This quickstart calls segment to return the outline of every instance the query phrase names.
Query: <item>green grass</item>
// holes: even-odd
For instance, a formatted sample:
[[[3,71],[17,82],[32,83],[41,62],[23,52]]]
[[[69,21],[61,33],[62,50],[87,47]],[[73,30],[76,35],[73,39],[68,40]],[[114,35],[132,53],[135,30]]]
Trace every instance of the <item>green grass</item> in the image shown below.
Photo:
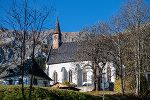
[[[93,91],[89,92],[85,92],[92,95],[97,95],[95,96],[100,95],[109,95],[118,94],[116,92],[110,91]]]
[[[102,100],[103,94],[105,95],[105,100],[141,100],[139,99],[141,98],[134,96],[136,95],[131,94],[127,94],[123,96],[121,94],[109,91],[102,91],[86,92],[84,93],[72,91],[70,90],[61,90],[48,87],[33,87],[32,96],[32,100]],[[22,100],[21,87],[21,86],[17,85],[19,86],[6,86],[0,85],[0,100]],[[25,86],[25,91],[26,99],[28,100],[29,90],[29,86]],[[147,97],[141,99],[142,100],[147,100],[145,99],[149,100],[149,98]]]
[[[86,93],[82,93],[68,90],[61,90],[48,88],[34,87],[33,88],[32,95],[32,99],[35,100],[44,100],[42,99],[47,100],[102,100],[102,98],[98,96],[91,95]],[[0,86],[0,100],[22,100],[21,87],[22,86]],[[27,100],[28,98],[29,92],[29,88],[27,85],[25,88],[25,93]]]
[[[99,96],[103,97],[104,95],[105,99],[106,100],[150,100],[150,96],[148,95],[147,95],[143,97],[139,97],[134,94],[135,93],[127,92],[126,90],[125,95],[122,95],[122,94],[118,92],[108,91],[92,91],[90,92],[86,92],[87,94],[96,95],[94,96]]]

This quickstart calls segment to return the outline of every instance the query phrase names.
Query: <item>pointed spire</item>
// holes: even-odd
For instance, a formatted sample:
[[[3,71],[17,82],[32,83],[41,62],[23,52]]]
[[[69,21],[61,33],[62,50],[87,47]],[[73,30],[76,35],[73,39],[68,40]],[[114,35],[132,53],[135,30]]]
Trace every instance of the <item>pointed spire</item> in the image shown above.
[[[54,34],[59,34],[60,33],[60,29],[58,17],[57,15],[56,20],[54,30]]]
[[[57,49],[61,44],[62,43],[61,36],[62,36],[61,33],[59,24],[58,17],[56,19],[54,30],[54,32],[52,36],[53,38],[53,49]]]

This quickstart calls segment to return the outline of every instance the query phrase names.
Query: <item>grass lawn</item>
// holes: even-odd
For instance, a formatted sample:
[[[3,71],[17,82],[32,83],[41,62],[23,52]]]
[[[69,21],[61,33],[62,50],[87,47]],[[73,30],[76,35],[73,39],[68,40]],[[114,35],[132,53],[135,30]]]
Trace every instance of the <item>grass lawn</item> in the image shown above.
[[[148,95],[147,95],[143,97],[139,97],[134,94],[132,93],[134,92],[125,92],[125,95],[122,95],[121,93],[110,91],[90,91],[92,92],[87,92],[85,93],[89,94],[102,97],[104,96],[105,98],[105,100],[150,100],[150,96]]]
[[[95,96],[90,94],[78,92],[73,91],[69,90],[63,90],[55,89],[48,87],[47,88],[43,87],[33,87],[32,96],[32,100],[44,100],[42,99],[47,100],[102,100],[102,97],[98,96]],[[22,100],[21,87],[22,86],[17,85],[19,86],[2,86],[1,84],[0,89],[0,100]],[[27,99],[28,99],[29,91],[29,86],[25,86],[25,94]]]
[[[113,95],[118,93],[111,91],[92,91],[90,92],[85,92],[92,95],[97,95],[95,96],[100,95]]]
[[[102,91],[88,92],[80,93],[82,92],[77,92],[69,90],[64,90],[56,89],[48,87],[33,87],[32,96],[32,100],[102,100],[103,94],[105,94],[105,100],[137,100],[141,99],[132,94],[127,94],[124,96],[121,95],[121,94],[109,91]],[[6,86],[0,85],[0,100],[22,100],[21,87],[21,86],[17,85],[19,86]],[[29,86],[25,86],[25,91],[26,99],[28,99],[29,91]],[[143,100],[142,98],[141,100]]]

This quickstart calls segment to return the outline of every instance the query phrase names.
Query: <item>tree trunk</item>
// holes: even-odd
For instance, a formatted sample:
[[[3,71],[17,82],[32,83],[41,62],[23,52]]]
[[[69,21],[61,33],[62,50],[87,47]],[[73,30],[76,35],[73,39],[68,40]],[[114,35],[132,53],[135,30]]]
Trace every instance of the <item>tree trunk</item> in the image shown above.
[[[121,73],[122,73],[120,77],[121,81],[121,91],[123,96],[125,94],[124,89],[125,91],[124,86],[125,86],[124,83],[123,72],[123,68],[121,66]]]
[[[93,91],[96,91],[96,76],[94,72],[94,86]]]
[[[23,37],[23,44],[22,55],[21,53],[22,57],[22,62],[21,60],[22,66],[21,65],[22,69],[22,90],[21,88],[22,92],[22,95],[24,100],[25,100],[24,88],[24,84],[23,80],[24,76],[24,69],[25,59],[25,55],[26,51],[25,48],[26,50],[25,45],[25,41],[26,37],[25,39],[26,31],[27,30],[24,30]]]
[[[94,87],[93,91],[98,91],[99,89],[98,82],[99,84],[98,80],[97,69],[97,67],[95,63],[93,63],[93,69],[94,81]]]
[[[140,93],[140,86],[141,88],[140,83],[140,79],[141,75],[140,77],[141,70],[140,72],[141,66],[141,48],[140,41],[141,43],[140,39],[141,39],[140,35],[141,37],[140,32],[140,21],[138,21],[137,24],[137,38],[136,36],[137,40],[137,78],[138,76],[137,81],[137,89],[136,94],[139,95]]]
[[[136,80],[136,85],[135,94],[138,95],[139,95],[139,77],[138,68],[137,55],[136,47],[134,47],[135,58],[134,59],[135,72]]]
[[[139,78],[137,72],[136,75],[136,95],[139,95]]]
[[[33,83],[33,67],[32,66],[33,66],[35,62],[34,63],[35,57],[34,58],[35,46],[35,37],[33,37],[34,39],[33,40],[33,44],[32,57],[32,61],[33,65],[31,66],[31,74],[30,87],[29,96],[29,100],[31,100],[32,91]]]
[[[21,64],[22,69],[21,82],[21,88],[23,100],[25,100],[24,88],[24,84],[23,80],[24,76],[24,64],[25,63]]]
[[[29,100],[31,100],[32,90],[33,83],[33,79],[32,68],[31,70],[31,74],[30,85],[29,96]]]
[[[27,25],[27,1],[25,0],[24,3],[25,3],[24,14],[24,25],[23,38],[23,57],[22,55],[23,60],[22,73],[22,91],[23,99],[25,100],[24,87],[23,79],[24,75],[24,67],[25,61],[26,47],[26,42],[25,44],[26,39]]]
[[[124,76],[123,78],[124,74],[122,60],[122,56],[121,47],[119,46],[121,46],[120,42],[120,38],[118,36],[118,44],[117,42],[118,46],[119,55],[118,53],[119,57],[119,60],[120,72],[121,86],[121,91],[123,96],[125,92],[123,91],[125,91],[124,84]]]

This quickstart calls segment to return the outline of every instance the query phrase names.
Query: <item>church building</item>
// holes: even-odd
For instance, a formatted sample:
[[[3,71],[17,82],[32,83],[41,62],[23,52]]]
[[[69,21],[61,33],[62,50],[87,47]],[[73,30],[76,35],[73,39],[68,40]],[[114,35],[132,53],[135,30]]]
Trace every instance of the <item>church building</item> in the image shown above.
[[[92,61],[84,60],[80,61],[80,62],[75,59],[74,58],[77,52],[77,42],[73,41],[74,42],[63,42],[62,39],[62,34],[61,32],[59,22],[57,17],[56,21],[53,34],[52,35],[52,48],[49,53],[48,61],[46,65],[46,71],[49,76],[53,81],[50,84],[52,85],[58,82],[62,84],[65,80],[66,81],[70,82],[70,84],[74,84],[78,87],[87,86],[93,86],[93,73],[91,67],[90,68],[91,62]],[[114,83],[116,75],[115,74],[116,71],[114,66],[112,62],[107,62],[103,71],[103,72],[107,74],[104,74],[102,79],[102,83]],[[89,66],[87,66],[88,64]]]

